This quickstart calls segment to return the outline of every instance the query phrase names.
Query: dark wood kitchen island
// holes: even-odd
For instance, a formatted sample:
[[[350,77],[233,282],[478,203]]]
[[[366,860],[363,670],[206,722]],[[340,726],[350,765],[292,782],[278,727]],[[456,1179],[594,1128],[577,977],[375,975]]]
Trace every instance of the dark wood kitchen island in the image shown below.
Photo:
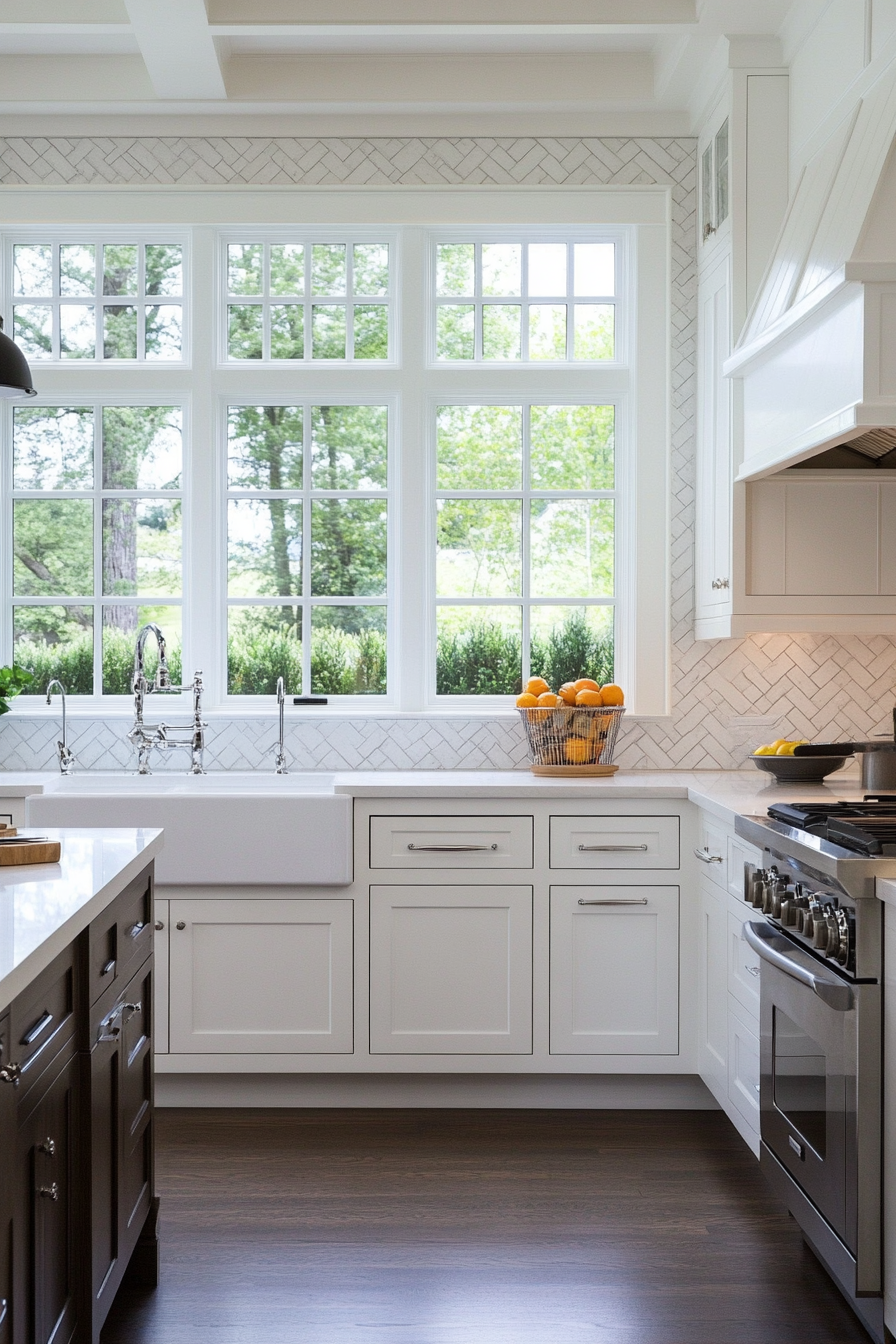
[[[152,1022],[153,958],[153,862],[162,845],[160,830],[66,829],[49,833],[62,844],[59,863],[0,868],[0,1344],[97,1344],[105,1317],[124,1275],[149,1286],[158,1274],[157,1204],[154,1181]]]

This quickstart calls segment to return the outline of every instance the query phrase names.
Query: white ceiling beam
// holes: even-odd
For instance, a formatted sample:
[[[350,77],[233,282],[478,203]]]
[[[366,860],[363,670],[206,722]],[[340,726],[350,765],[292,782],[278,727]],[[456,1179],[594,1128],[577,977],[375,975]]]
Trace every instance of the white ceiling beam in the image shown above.
[[[227,95],[213,37],[209,29],[203,0],[126,0],[128,14],[155,93],[162,100],[225,100]]]
[[[543,0],[378,0],[373,16],[370,0],[208,0],[209,22],[214,25],[245,25],[370,24],[372,20],[377,24],[534,24],[545,25],[579,23],[607,25],[658,25],[698,22],[697,0],[556,0],[547,16]]]

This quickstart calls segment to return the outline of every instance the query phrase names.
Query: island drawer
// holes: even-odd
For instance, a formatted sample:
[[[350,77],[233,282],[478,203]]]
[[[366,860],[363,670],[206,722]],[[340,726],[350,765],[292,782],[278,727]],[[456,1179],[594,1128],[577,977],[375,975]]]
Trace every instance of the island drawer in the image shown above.
[[[152,878],[150,869],[139,875],[89,927],[89,1001],[92,1005],[111,985],[126,978],[152,951]]]
[[[452,817],[448,816],[375,816],[370,818],[370,868],[375,869],[528,869],[533,866],[533,820],[531,816]]]
[[[596,870],[641,869],[678,869],[680,861],[679,816],[617,816],[553,816],[550,820],[550,865],[552,869],[587,869]]]
[[[10,1009],[9,1028],[8,1065],[18,1065],[20,1082],[17,1103],[26,1095],[30,1085],[41,1073],[45,1064],[75,1032],[76,973],[74,946],[70,944],[13,1002]]]

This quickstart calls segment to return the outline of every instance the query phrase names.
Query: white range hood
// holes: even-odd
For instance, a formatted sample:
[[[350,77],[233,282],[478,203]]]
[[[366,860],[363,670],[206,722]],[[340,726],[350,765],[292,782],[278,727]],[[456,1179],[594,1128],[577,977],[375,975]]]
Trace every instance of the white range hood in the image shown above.
[[[880,459],[896,446],[896,128],[896,72],[889,71],[802,171],[769,266],[736,348],[724,367],[726,375],[742,383],[742,458],[737,480],[752,481],[808,459],[841,444],[867,459]]]

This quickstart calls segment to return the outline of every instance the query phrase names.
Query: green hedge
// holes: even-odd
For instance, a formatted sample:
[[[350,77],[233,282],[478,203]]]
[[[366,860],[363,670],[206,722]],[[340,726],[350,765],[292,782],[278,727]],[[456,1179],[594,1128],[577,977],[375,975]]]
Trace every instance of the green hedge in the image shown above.
[[[441,695],[462,694],[519,694],[522,688],[521,638],[484,619],[465,632],[439,638],[437,652],[437,693]],[[614,645],[612,635],[594,632],[583,615],[575,614],[545,638],[535,635],[531,638],[530,659],[531,675],[544,677],[554,689],[565,682],[588,675],[602,684],[614,680]]]

